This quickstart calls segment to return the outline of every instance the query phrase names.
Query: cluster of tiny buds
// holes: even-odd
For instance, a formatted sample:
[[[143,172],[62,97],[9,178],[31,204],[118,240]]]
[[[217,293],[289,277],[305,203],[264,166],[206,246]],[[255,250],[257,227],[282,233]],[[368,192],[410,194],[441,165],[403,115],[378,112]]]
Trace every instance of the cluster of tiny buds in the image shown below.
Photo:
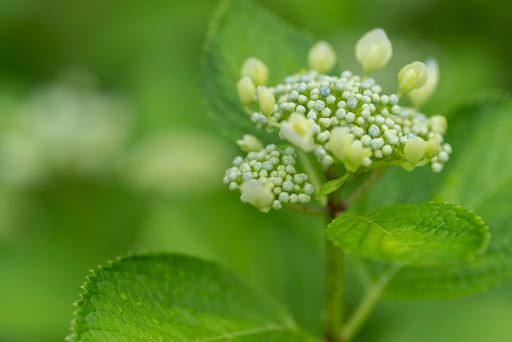
[[[240,190],[242,202],[251,204],[266,213],[271,209],[279,209],[285,204],[304,204],[309,202],[314,192],[314,188],[308,181],[308,176],[304,173],[300,173],[296,168],[296,150],[291,147],[281,147],[271,144],[263,147],[257,138],[247,135],[238,142],[242,149],[248,152],[245,157],[238,156],[234,159],[232,167],[227,170],[223,182],[228,185],[231,191]]]
[[[355,173],[361,170],[387,165],[399,165],[408,170],[430,163],[433,171],[440,172],[449,158],[451,147],[444,142],[444,134],[447,128],[446,119],[440,115],[427,117],[416,109],[403,107],[398,102],[406,94],[418,108],[431,96],[437,84],[437,65],[432,61],[427,63],[413,62],[403,67],[398,74],[398,92],[394,94],[383,94],[382,89],[372,78],[355,76],[349,71],[342,72],[339,76],[324,74],[334,67],[336,60],[335,50],[327,42],[319,42],[313,46],[308,55],[310,71],[287,77],[283,83],[272,87],[264,85],[268,78],[268,70],[264,63],[255,58],[248,59],[242,69],[242,78],[236,86],[242,103],[256,102],[258,110],[251,113],[251,119],[257,126],[271,131],[278,130],[281,138],[306,152],[313,152],[325,168],[340,161],[348,172]],[[356,45],[356,56],[366,74],[385,66],[393,54],[391,43],[382,29],[376,29],[363,36]]]

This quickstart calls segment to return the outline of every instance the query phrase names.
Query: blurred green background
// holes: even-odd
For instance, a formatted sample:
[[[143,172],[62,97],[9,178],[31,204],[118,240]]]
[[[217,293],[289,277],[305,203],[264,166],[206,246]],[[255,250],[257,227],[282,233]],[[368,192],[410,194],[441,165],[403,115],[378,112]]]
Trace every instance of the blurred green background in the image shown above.
[[[132,252],[157,251],[182,252],[215,260],[285,303],[305,327],[315,333],[320,330],[322,297],[322,220],[301,218],[298,214],[281,212],[263,215],[241,202],[221,184],[223,172],[237,152],[234,143],[223,138],[207,115],[201,80],[201,51],[207,24],[218,1],[112,0],[1,0],[0,5],[0,341],[57,341],[65,337],[79,288],[88,270],[115,256]],[[511,90],[512,28],[507,23],[512,7],[503,1],[383,0],[281,0],[260,2],[294,25],[336,44],[342,66],[354,67],[353,46],[359,36],[373,27],[384,27],[395,45],[395,58],[386,72],[395,74],[401,65],[414,59],[438,58],[441,72],[440,86],[426,111],[430,113],[445,112],[454,105],[486,89]],[[384,303],[361,336],[360,341],[510,341],[512,337],[512,287],[504,286],[469,299],[444,302]]]

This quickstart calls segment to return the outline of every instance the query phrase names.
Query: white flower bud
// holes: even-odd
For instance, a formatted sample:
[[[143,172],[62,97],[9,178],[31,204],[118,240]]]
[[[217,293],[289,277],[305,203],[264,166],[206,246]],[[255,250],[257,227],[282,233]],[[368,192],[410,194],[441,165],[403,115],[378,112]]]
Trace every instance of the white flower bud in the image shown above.
[[[422,160],[425,155],[427,144],[422,138],[418,137],[411,139],[406,142],[404,148],[404,159],[412,166],[416,165],[420,161]]]
[[[439,78],[439,71],[437,62],[432,59],[426,62],[426,65],[428,73],[428,78],[425,84],[421,87],[411,91],[409,94],[409,96],[416,107],[419,108],[425,104],[431,97],[435,90],[436,90]]]
[[[265,115],[270,115],[274,112],[276,101],[274,96],[272,92],[267,88],[263,87],[259,87],[257,90],[258,104],[259,102],[260,111]]]
[[[398,75],[398,79],[399,89],[402,94],[407,94],[411,91],[418,88],[422,87],[426,83],[428,79],[428,72],[427,68],[424,63],[416,61],[403,67],[400,71]]]
[[[247,104],[251,102],[255,99],[256,93],[256,88],[250,77],[246,76],[240,79],[236,86],[239,98],[242,104]]]
[[[319,72],[324,73],[329,71],[333,68],[336,63],[336,55],[335,51],[332,46],[328,43],[324,41],[319,41],[313,45],[309,51],[308,56],[308,63],[310,68]]]
[[[362,67],[364,72],[368,74],[376,70],[383,68],[389,61],[392,55],[392,45],[384,30],[380,29],[375,29],[366,33],[357,43],[355,49],[356,58]]]
[[[244,62],[242,67],[241,72],[242,77],[248,76],[256,86],[265,85],[268,80],[268,74],[269,74],[267,66],[259,59],[252,57],[248,57]]]
[[[335,157],[343,162],[347,171],[354,173],[362,166],[363,166],[366,158],[371,157],[372,154],[370,149],[363,146],[360,140],[354,141],[354,136],[348,132],[345,128],[339,127],[332,130],[330,140],[325,146]]]
[[[312,151],[314,147],[313,135],[314,131],[313,127],[315,123],[304,116],[298,113],[293,113],[288,120],[281,123],[281,128],[280,132],[283,138],[287,140],[294,145],[300,148],[306,152]]]
[[[246,134],[247,135],[244,135],[242,139],[237,141],[237,143],[241,148],[244,152],[257,152],[263,149],[263,145],[255,136]]]
[[[443,134],[446,132],[447,128],[447,121],[445,117],[441,115],[435,115],[430,118],[430,122],[431,128],[433,132]]]
[[[245,182],[240,186],[241,196],[240,198],[242,202],[248,203],[256,207],[261,211],[266,212],[270,211],[275,197],[271,189],[270,184],[263,184],[258,181],[254,179],[252,179]]]

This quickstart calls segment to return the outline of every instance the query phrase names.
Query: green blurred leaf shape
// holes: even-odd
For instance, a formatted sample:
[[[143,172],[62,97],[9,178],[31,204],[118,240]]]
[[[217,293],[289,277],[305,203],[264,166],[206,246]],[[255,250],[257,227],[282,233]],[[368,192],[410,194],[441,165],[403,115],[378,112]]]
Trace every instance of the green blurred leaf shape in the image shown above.
[[[391,200],[396,203],[424,201],[431,199],[447,201],[459,204],[478,213],[490,227],[492,238],[485,254],[473,261],[461,265],[430,269],[408,267],[401,270],[386,288],[386,296],[396,299],[451,298],[471,295],[488,289],[512,278],[512,146],[511,142],[512,128],[512,98],[499,94],[485,94],[459,107],[449,115],[449,124],[446,139],[453,147],[454,151],[444,171],[439,175],[419,170],[409,174],[399,170],[394,170],[383,179],[369,195],[368,202],[370,208],[377,207]]]
[[[489,237],[488,228],[481,218],[474,213],[456,205],[437,203],[424,203],[422,204],[404,204],[384,208],[363,216],[352,213],[343,214],[334,220],[328,227],[328,235],[333,243],[344,250],[362,257],[378,261],[389,262],[426,267],[459,263],[469,260],[482,253],[488,242]]]
[[[238,139],[244,134],[252,134],[257,135],[265,139],[261,131],[258,131],[241,105],[236,92],[236,84],[240,78],[241,67],[245,59],[249,57],[256,57],[265,62],[269,69],[269,84],[280,82],[288,75],[299,71],[307,66],[307,51],[314,41],[311,37],[297,30],[281,20],[265,9],[248,0],[228,0],[221,3],[210,24],[207,35],[203,58],[203,68],[205,89],[208,107],[211,114],[224,132],[231,139]]]
[[[92,272],[83,286],[81,297],[77,303],[77,308],[68,340],[73,341],[250,341],[314,341],[310,337],[299,331],[292,318],[282,307],[251,289],[236,277],[214,264],[185,256],[166,254],[134,256],[119,259]]]
[[[319,197],[328,195],[329,194],[334,192],[340,188],[345,182],[351,178],[351,174],[347,173],[342,176],[338,178],[329,181],[323,184],[318,194]]]

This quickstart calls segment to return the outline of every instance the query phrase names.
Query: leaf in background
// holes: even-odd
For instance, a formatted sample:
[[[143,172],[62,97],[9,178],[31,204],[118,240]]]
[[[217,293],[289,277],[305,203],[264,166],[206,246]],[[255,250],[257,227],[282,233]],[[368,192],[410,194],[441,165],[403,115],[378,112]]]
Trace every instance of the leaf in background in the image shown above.
[[[510,204],[512,200],[512,154],[510,150],[510,132],[512,132],[512,100],[509,96],[487,95],[460,107],[449,115],[449,125],[446,138],[453,146],[454,152],[444,171],[438,176],[412,173],[408,175],[390,173],[372,191],[368,200],[370,207],[379,206],[379,201],[387,203],[390,196],[395,202],[414,201],[421,201],[431,198],[458,203],[478,213],[490,227],[492,238],[485,254],[475,260],[463,265],[432,270],[420,268],[403,268],[387,286],[386,293],[390,297],[399,299],[436,298],[450,298],[469,295],[483,291],[508,279],[512,279],[512,216]],[[427,183],[430,193],[423,191],[414,191]]]
[[[204,75],[206,96],[208,100],[209,109],[224,131],[230,139],[238,139],[244,134],[250,134],[262,135],[256,129],[249,116],[244,110],[241,105],[236,92],[236,84],[240,77],[240,69],[245,59],[252,56],[260,59],[266,63],[269,68],[270,83],[281,81],[285,76],[298,71],[306,66],[307,51],[313,42],[312,38],[296,30],[263,8],[248,0],[229,0],[221,3],[210,25],[205,47],[204,57]]]
[[[344,214],[335,219],[329,226],[328,231],[329,237],[338,247],[362,257],[380,261],[419,266],[433,266],[451,264],[467,261],[482,253],[488,242],[488,228],[481,218],[472,212],[466,210],[459,206],[439,203],[411,204],[400,205],[384,208],[364,216],[351,213]]]
[[[125,341],[162,341],[167,340],[206,341],[223,340],[240,341],[266,340],[281,341],[312,341],[313,339],[300,332],[291,317],[280,306],[258,294],[234,276],[215,265],[193,258],[183,256],[162,254],[150,256],[133,256],[118,260],[92,273],[83,287],[83,291],[72,326],[72,332],[68,339],[72,341],[104,341],[108,340]]]

